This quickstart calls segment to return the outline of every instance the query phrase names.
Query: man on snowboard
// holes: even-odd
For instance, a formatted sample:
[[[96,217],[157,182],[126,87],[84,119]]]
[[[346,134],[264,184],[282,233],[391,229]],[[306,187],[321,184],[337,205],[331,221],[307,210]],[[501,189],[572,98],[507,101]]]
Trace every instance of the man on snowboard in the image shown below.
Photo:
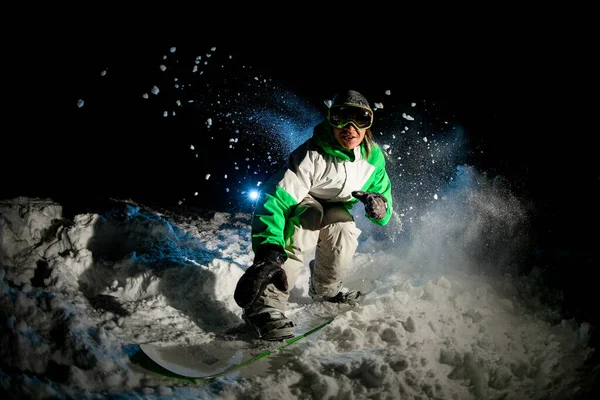
[[[306,260],[316,248],[315,257],[309,264],[310,270],[309,295],[315,301],[325,301],[341,303],[356,303],[360,298],[362,293],[343,287],[342,281],[356,251],[360,233],[349,211],[359,200],[364,203],[366,217],[380,226],[388,224],[392,214],[391,183],[385,168],[385,154],[374,141],[372,131],[373,111],[364,96],[352,89],[336,94],[325,120],[314,127],[313,136],[291,153],[287,165],[274,174],[265,186],[261,203],[257,205],[252,222],[252,245],[255,256],[253,264],[238,281],[234,296],[236,303],[243,308],[243,318],[255,331],[258,337],[267,340],[283,340],[294,336],[294,323],[284,315],[290,293]]]

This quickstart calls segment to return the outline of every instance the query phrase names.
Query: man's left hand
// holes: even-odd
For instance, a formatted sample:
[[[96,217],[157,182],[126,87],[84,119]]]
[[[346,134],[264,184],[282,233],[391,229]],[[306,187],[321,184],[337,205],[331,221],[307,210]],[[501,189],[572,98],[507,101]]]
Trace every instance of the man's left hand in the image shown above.
[[[386,215],[387,209],[387,201],[384,196],[378,193],[373,192],[357,191],[353,191],[352,195],[363,203],[365,207],[365,211],[368,217],[379,220],[383,219]]]

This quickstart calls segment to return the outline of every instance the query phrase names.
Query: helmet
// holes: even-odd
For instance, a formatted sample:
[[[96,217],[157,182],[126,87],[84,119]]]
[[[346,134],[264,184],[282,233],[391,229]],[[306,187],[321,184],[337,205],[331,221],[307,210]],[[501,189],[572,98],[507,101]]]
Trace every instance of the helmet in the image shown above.
[[[356,91],[352,90],[348,90],[346,91],[340,91],[334,98],[331,107],[338,106],[351,106],[363,108],[368,109],[372,113],[373,111],[369,105],[368,101],[363,95]]]

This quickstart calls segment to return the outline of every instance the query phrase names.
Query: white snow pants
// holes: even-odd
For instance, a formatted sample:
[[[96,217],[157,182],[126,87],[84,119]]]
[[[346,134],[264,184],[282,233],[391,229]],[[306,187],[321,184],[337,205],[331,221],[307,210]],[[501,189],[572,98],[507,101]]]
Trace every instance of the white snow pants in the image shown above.
[[[273,307],[283,311],[287,309],[287,301],[301,270],[305,265],[305,261],[316,248],[314,269],[312,279],[316,294],[326,297],[334,297],[342,287],[342,282],[358,246],[358,238],[361,232],[357,227],[352,216],[343,205],[332,203],[321,203],[309,195],[300,202],[293,211],[293,215],[288,220],[285,232],[293,232],[291,236],[286,243],[286,251],[288,258],[282,267],[286,271],[288,282],[288,290],[284,292],[277,289],[273,284],[269,284],[255,304],[255,308],[264,305]]]

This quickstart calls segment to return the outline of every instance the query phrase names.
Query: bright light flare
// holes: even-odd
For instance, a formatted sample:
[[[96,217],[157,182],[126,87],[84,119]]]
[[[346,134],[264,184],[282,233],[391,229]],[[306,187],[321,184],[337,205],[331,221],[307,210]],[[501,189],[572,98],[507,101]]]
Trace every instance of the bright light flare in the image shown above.
[[[249,197],[251,200],[255,200],[258,199],[260,192],[257,190],[251,190],[249,193]]]

